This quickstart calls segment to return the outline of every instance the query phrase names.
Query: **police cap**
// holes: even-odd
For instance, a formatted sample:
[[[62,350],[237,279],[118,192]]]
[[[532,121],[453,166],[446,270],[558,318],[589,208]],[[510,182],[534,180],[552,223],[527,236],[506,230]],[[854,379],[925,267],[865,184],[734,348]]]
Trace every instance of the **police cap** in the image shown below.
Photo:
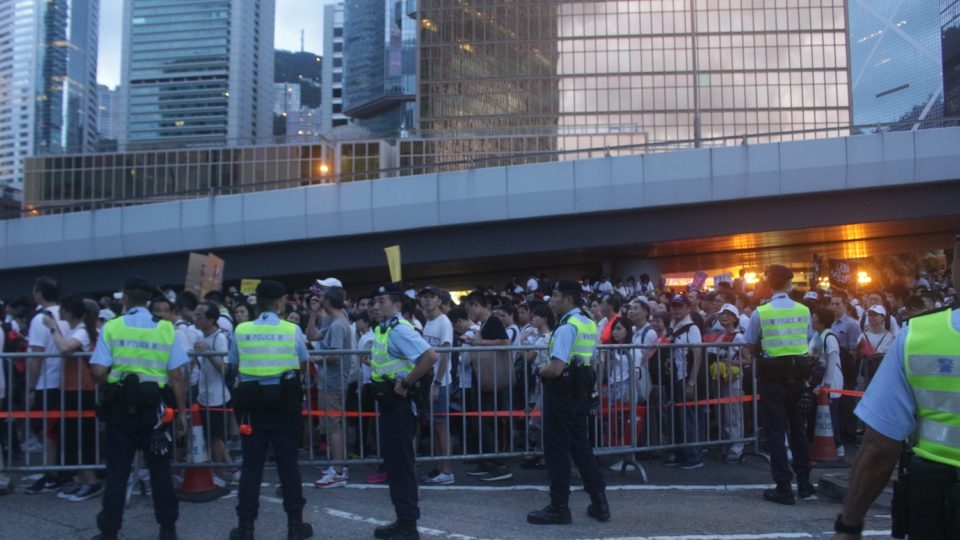
[[[154,287],[144,278],[134,274],[126,279],[123,285],[123,290],[132,290],[155,291]]]
[[[769,279],[780,282],[788,282],[792,280],[794,275],[790,269],[782,265],[775,264],[768,267],[765,273]]]
[[[581,292],[581,286],[577,281],[571,280],[557,280],[553,286],[553,290],[570,295],[579,296]]]
[[[256,295],[259,299],[268,300],[276,300],[285,296],[286,292],[284,285],[279,282],[271,280],[262,280],[257,286],[256,291]]]
[[[394,283],[384,283],[377,286],[372,292],[371,296],[390,295],[404,295],[404,289],[400,283],[392,282]]]

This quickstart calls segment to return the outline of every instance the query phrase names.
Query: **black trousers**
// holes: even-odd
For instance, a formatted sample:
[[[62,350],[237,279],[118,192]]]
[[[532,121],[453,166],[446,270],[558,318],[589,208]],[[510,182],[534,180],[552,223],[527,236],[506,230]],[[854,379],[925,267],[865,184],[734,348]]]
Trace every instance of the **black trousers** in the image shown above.
[[[414,439],[416,431],[417,419],[409,399],[398,399],[385,408],[381,403],[380,411],[381,451],[388,478],[390,497],[399,521],[415,522],[419,519],[418,490],[415,467]]]
[[[779,484],[790,482],[793,477],[788,463],[785,442],[785,434],[789,439],[790,448],[793,454],[792,468],[799,481],[808,481],[811,469],[808,444],[805,434],[805,427],[801,417],[799,402],[802,391],[802,382],[774,381],[759,379],[759,401],[760,420],[764,430],[766,445],[770,455],[773,480]]]
[[[909,465],[909,484],[907,496],[909,510],[908,521],[908,537],[912,540],[946,540],[957,539],[960,532],[960,470],[948,465],[933,462],[913,455]]]
[[[98,529],[106,533],[115,533],[121,529],[126,495],[127,484],[136,450],[141,449],[149,471],[156,522],[162,526],[174,526],[179,516],[178,503],[173,486],[169,454],[163,457],[154,455],[149,449],[149,439],[157,420],[156,410],[144,410],[132,415],[120,410],[115,410],[106,425],[106,444],[104,450],[106,457],[106,483],[102,498],[102,509],[97,518]]]
[[[253,430],[251,434],[242,436],[242,458],[241,473],[236,511],[240,521],[252,522],[256,520],[258,513],[261,482],[268,449],[268,445],[272,445],[283,495],[283,509],[289,514],[301,513],[305,503],[302,490],[300,470],[297,462],[299,441],[302,419],[300,412],[288,413],[260,410],[249,414],[249,422]]]
[[[560,392],[555,383],[544,384],[543,405],[543,422],[544,454],[550,486],[551,505],[566,506],[569,500],[571,471],[570,466],[571,457],[578,469],[586,491],[592,496],[605,492],[605,483],[598,464],[593,454],[588,434],[588,413],[590,402],[589,396],[575,398]]]

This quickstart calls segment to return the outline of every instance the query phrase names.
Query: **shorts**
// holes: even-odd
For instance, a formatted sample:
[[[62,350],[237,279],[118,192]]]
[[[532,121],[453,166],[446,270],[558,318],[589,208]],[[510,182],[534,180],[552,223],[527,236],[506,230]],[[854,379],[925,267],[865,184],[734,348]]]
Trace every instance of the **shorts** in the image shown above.
[[[444,418],[449,414],[450,408],[450,385],[445,386],[440,386],[437,399],[432,401],[430,412],[434,415],[434,419],[437,420]]]
[[[49,413],[49,418],[32,418],[28,421],[32,432],[39,435],[45,430],[46,436],[52,440],[59,440],[59,421],[61,397],[61,391],[58,387],[53,389],[36,390],[34,394],[34,400],[30,405],[30,413],[45,412]]]
[[[62,437],[64,452],[64,465],[92,465],[97,464],[96,453],[98,435],[96,418],[66,418],[63,423],[64,427]],[[64,396],[65,411],[94,411],[96,407],[95,391],[65,391]]]
[[[326,413],[321,417],[324,431],[327,435],[342,433],[343,428],[343,399],[341,391],[320,390],[320,400],[323,404],[323,409]]]
[[[222,409],[229,409],[233,405],[228,401],[225,405],[206,407],[201,406],[200,413],[205,435],[208,440],[220,439],[221,440],[226,440],[226,430],[229,417],[227,413]]]

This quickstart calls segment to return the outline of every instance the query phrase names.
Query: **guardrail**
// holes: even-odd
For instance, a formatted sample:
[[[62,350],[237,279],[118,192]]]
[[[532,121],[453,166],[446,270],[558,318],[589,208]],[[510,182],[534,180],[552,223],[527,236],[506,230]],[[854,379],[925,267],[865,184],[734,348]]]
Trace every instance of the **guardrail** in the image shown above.
[[[708,446],[722,447],[731,455],[758,451],[757,383],[752,363],[743,353],[743,345],[711,343],[698,345],[600,346],[594,360],[597,376],[589,430],[596,455],[623,455],[626,463],[633,463],[637,452],[674,452]],[[417,461],[428,462],[531,457],[543,453],[541,383],[532,370],[548,359],[543,347],[462,347],[435,349],[458,375],[456,386],[422,385]],[[0,440],[5,451],[4,464],[11,471],[70,471],[103,468],[103,424],[95,418],[100,392],[85,375],[89,354],[53,357],[40,353],[0,354],[0,361],[7,383],[0,407]],[[314,351],[304,371],[303,432],[301,439],[301,465],[379,463],[378,409],[367,384],[369,351]],[[227,449],[238,433],[229,398],[232,382],[227,369],[209,359],[223,354],[193,352],[187,372],[191,382],[188,400],[190,408],[199,408],[205,446],[218,461],[194,463],[200,440],[188,436],[175,440],[174,467],[231,468]],[[26,372],[41,365],[63,381],[59,388],[30,392]],[[702,365],[696,377],[691,376],[689,354],[702,354]],[[442,391],[447,404],[437,398]],[[342,373],[342,383],[333,380]],[[683,383],[696,381],[689,389]]]

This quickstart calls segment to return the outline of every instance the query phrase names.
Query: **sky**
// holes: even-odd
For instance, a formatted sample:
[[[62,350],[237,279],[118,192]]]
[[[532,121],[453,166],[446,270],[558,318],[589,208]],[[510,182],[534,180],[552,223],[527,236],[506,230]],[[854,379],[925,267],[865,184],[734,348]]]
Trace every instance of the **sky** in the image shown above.
[[[322,53],[323,5],[334,0],[276,0],[275,49],[300,50],[300,29],[304,30],[304,49],[309,52]],[[98,51],[98,82],[112,88],[116,87],[120,79],[123,0],[100,0],[100,41]]]

